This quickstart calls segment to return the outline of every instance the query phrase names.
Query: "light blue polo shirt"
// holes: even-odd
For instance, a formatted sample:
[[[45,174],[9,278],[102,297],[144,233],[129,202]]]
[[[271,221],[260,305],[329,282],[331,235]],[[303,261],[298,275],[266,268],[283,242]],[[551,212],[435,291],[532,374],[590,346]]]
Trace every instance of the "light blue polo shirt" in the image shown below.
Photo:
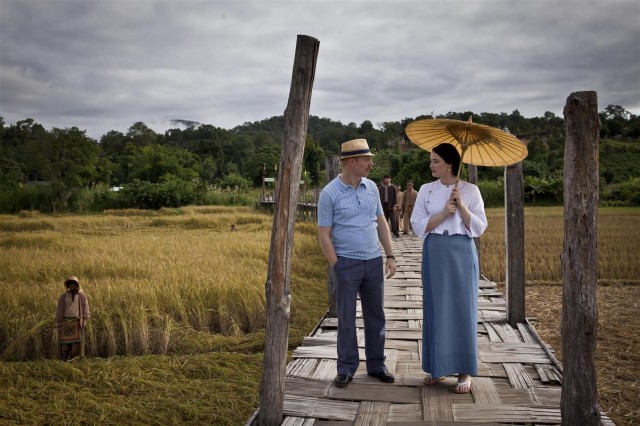
[[[377,186],[373,181],[362,177],[357,189],[345,183],[337,176],[321,192],[318,204],[318,226],[332,228],[331,233],[333,243],[337,256],[361,260],[369,260],[381,256],[377,230],[377,217],[384,215]]]

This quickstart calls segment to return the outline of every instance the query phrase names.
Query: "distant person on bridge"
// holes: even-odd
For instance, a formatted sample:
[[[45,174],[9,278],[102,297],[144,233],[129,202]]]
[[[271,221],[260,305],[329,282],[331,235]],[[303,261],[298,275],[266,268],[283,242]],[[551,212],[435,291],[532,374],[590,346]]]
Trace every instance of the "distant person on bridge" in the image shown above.
[[[410,223],[410,219],[415,205],[418,193],[414,189],[412,181],[407,181],[406,185],[406,189],[403,195],[400,207],[401,212],[401,216],[403,219],[403,234],[407,235],[410,231],[414,231],[413,230]]]
[[[398,205],[397,189],[396,186],[391,184],[391,178],[389,175],[385,175],[381,184],[378,188],[382,205],[384,215],[390,226],[393,236],[399,237],[398,223],[396,219],[396,209]]]
[[[337,375],[334,380],[336,387],[346,387],[351,381],[360,363],[356,323],[356,305],[358,293],[361,300],[365,334],[365,349],[367,373],[385,383],[393,383],[395,379],[387,370],[384,353],[385,339],[385,316],[383,308],[384,294],[384,273],[389,278],[395,274],[396,266],[391,237],[376,184],[367,177],[373,166],[372,155],[365,139],[356,139],[342,144],[340,159],[343,172],[325,186],[320,195],[318,207],[318,230],[320,246],[334,273],[338,322],[337,349]],[[386,266],[382,258],[379,241],[386,252]]]
[[[477,307],[479,287],[479,270],[477,253],[473,238],[478,237],[486,230],[487,222],[482,197],[477,186],[460,180],[455,188],[461,156],[452,144],[444,143],[433,148],[430,157],[430,168],[433,176],[439,180],[421,186],[411,220],[412,227],[416,234],[423,239],[422,270],[423,298],[423,348],[422,369],[430,375],[423,380],[426,385],[435,385],[451,374],[458,374],[455,393],[467,393],[471,391],[471,376],[477,375]]]
[[[401,207],[403,202],[404,194],[401,189],[401,185],[396,185],[397,195],[397,202],[394,208],[394,219],[396,222],[396,228],[399,232],[403,232],[404,228],[403,225]]]

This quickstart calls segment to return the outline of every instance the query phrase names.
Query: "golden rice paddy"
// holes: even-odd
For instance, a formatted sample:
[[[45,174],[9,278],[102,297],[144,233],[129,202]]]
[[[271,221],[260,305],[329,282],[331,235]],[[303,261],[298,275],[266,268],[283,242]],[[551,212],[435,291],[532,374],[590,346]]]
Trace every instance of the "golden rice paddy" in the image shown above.
[[[150,211],[132,210],[108,211],[98,215],[47,216],[29,212],[0,217],[0,396],[0,424],[243,424],[257,406],[264,340],[265,288],[272,216],[246,208],[210,206]],[[598,291],[599,317],[597,364],[599,397],[603,408],[617,424],[637,424],[640,420],[637,404],[640,394],[636,374],[640,344],[637,307],[640,285],[640,264],[635,246],[640,237],[640,209],[600,209],[598,229],[599,279]],[[559,332],[561,301],[562,208],[527,208],[525,242],[528,316],[537,318],[535,324],[542,337],[562,355]],[[294,239],[290,331],[290,346],[295,348],[326,311],[325,262],[317,243],[314,223],[298,223]],[[70,275],[78,275],[93,309],[86,335],[86,358],[68,363],[55,361],[56,341],[52,326],[56,300],[63,291],[63,280]],[[504,210],[488,209],[490,227],[481,240],[482,274],[499,283],[504,281]]]

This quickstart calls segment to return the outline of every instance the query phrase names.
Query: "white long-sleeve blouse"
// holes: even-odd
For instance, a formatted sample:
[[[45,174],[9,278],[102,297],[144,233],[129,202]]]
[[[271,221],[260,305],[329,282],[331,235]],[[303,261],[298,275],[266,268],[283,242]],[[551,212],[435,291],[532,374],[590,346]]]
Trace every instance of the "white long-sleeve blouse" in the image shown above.
[[[471,213],[470,229],[466,228],[464,221],[458,209],[440,224],[430,232],[433,233],[444,234],[446,230],[449,235],[460,234],[467,235],[473,238],[478,237],[486,230],[488,224],[484,208],[484,203],[478,187],[473,184],[460,180],[458,186],[462,201]],[[454,185],[443,185],[439,180],[421,185],[410,221],[415,234],[424,240],[427,236],[426,227],[431,217],[441,212],[450,198]]]

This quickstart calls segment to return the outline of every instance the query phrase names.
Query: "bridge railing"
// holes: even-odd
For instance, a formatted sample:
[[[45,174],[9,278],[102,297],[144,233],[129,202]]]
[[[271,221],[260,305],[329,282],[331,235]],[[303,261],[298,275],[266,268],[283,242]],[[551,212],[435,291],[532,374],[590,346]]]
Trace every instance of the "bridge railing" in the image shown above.
[[[317,221],[317,206],[320,190],[320,188],[305,188],[300,191],[298,199],[296,211],[297,219],[309,221]],[[260,194],[257,204],[266,209],[273,211],[275,204],[275,196],[274,192],[264,192]]]

